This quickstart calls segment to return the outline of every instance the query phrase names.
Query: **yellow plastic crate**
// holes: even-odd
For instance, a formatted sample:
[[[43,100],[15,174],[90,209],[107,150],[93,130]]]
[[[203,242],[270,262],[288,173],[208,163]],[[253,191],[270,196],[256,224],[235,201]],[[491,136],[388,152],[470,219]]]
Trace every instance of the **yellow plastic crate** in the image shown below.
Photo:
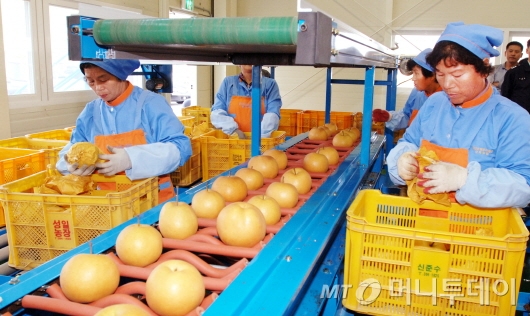
[[[198,180],[202,177],[201,158],[201,144],[198,136],[197,136],[190,139],[192,150],[192,154],[188,161],[184,165],[180,167],[175,171],[170,174],[171,179],[173,186],[187,186],[192,184]],[[185,133],[188,137],[191,133],[192,129],[191,127],[185,127]]]
[[[191,116],[178,116],[179,121],[186,127],[191,127],[194,125],[195,125],[196,120],[195,117]]]
[[[280,109],[280,119],[279,126],[278,130],[284,131],[286,132],[286,136],[296,136],[297,134],[297,114],[298,112],[302,112],[304,110],[296,109]]]
[[[20,149],[10,148],[0,148],[0,185],[23,178],[29,175],[36,173],[45,169],[45,161],[44,152],[39,150]],[[0,228],[6,225],[3,207],[0,204]]]
[[[205,122],[209,124],[211,123],[210,118],[211,109],[208,107],[194,106],[190,106],[182,109],[182,115],[185,116],[193,116],[195,119],[195,124],[197,125],[202,123]]]
[[[300,134],[309,131],[311,128],[324,125],[325,123],[325,111],[320,111],[306,110],[308,111],[297,112],[297,134]],[[330,122],[335,123],[340,130],[349,128],[353,126],[353,112],[330,112]]]
[[[70,141],[71,133],[70,131],[63,129],[58,129],[56,130],[52,130],[41,132],[24,135],[28,138],[33,139],[52,139],[57,140]]]
[[[43,171],[19,180],[0,186],[0,200],[5,210],[8,241],[9,245],[9,265],[17,269],[31,269],[59,255],[100,235],[106,231],[134,217],[158,204],[158,177],[134,181],[129,180],[126,176],[122,175],[107,177],[95,174],[91,176],[94,182],[114,183],[117,191],[95,190],[86,195],[55,195],[34,193],[34,189],[44,183],[48,171]]]
[[[203,181],[209,179],[250,159],[251,155],[251,146],[250,133],[245,133],[248,139],[231,139],[220,130],[214,130],[205,134],[200,137],[202,162],[202,175]],[[286,131],[276,131],[271,133],[271,138],[261,138],[261,152],[274,147],[285,141]]]
[[[54,166],[58,159],[60,150],[69,142],[63,140],[41,139],[32,139],[24,137],[16,137],[14,138],[4,139],[0,140],[0,147],[17,148],[31,149],[40,150],[44,151],[45,159],[45,165],[52,164]]]
[[[347,225],[344,284],[350,287],[343,301],[344,306],[356,312],[372,315],[403,315],[502,316],[515,314],[528,232],[516,208],[496,209],[481,209],[455,203],[447,207],[428,201],[420,205],[405,197],[383,195],[379,190],[364,190],[359,193],[347,212]]]

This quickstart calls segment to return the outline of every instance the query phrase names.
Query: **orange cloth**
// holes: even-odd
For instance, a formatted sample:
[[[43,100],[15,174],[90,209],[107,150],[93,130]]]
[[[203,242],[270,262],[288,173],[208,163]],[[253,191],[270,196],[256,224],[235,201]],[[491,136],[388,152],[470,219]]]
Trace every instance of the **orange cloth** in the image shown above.
[[[233,115],[235,121],[238,125],[239,129],[244,132],[251,132],[252,97],[242,96],[233,96],[230,101],[228,108],[228,113]],[[265,115],[265,101],[262,96],[261,103],[261,115]]]
[[[427,151],[431,150],[435,152],[438,157],[440,161],[457,164],[462,167],[466,168],[469,160],[468,156],[469,156],[468,150],[464,148],[448,148],[437,145],[430,142],[426,140],[422,140],[421,147],[425,148]]]
[[[111,135],[99,135],[95,137],[95,144],[100,150],[106,154],[110,154],[106,146],[117,147],[129,147],[131,146],[147,144],[147,142],[144,131],[140,129],[135,130],[119,134]],[[173,186],[169,185],[168,187],[159,191],[159,198],[158,202],[161,203],[170,199],[175,196]],[[98,183],[99,187],[104,190],[116,190],[115,183]],[[171,180],[169,175],[159,176],[159,185],[169,182],[171,184]]]
[[[102,152],[106,154],[111,154],[108,150],[107,146],[116,147],[130,147],[130,146],[147,144],[147,142],[144,131],[140,129],[135,130],[119,134],[109,135],[99,135],[95,137],[95,144],[100,150]]]

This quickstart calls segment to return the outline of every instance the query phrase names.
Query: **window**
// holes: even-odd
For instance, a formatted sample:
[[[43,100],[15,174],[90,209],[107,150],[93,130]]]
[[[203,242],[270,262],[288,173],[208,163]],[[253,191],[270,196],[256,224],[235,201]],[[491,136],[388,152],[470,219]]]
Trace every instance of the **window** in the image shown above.
[[[67,16],[78,14],[78,10],[74,9],[51,5],[49,9],[50,32],[53,81],[53,92],[59,92],[85,90],[90,89],[83,79],[83,75],[79,70],[79,61],[70,61],[68,55],[68,49],[67,26],[66,22]]]
[[[399,34],[395,34],[393,37],[393,43],[399,47],[394,52],[402,56],[414,57],[423,50],[427,48],[433,48],[441,34],[441,32],[422,32],[400,31]],[[398,72],[397,80],[398,86],[402,87],[413,88],[414,84],[411,80],[412,76],[406,76]]]
[[[66,17],[72,14],[78,14],[77,2],[61,0],[0,0],[2,15],[3,36],[6,70],[7,85],[10,108],[21,108],[85,102],[94,97],[93,93],[85,83],[78,67],[79,62],[68,60],[68,50]]]
[[[187,99],[190,99],[190,105],[197,105],[197,91],[196,87],[197,77],[197,66],[181,64],[173,64],[173,74],[172,78],[173,90],[171,97],[171,105],[175,114],[177,115],[181,115],[182,109]],[[183,18],[195,18],[194,15],[178,10],[170,10],[169,18],[174,18],[178,19]]]
[[[33,59],[33,48],[32,39],[33,39],[30,8],[30,3],[26,1],[1,0],[2,11],[3,35],[8,95],[35,94]]]

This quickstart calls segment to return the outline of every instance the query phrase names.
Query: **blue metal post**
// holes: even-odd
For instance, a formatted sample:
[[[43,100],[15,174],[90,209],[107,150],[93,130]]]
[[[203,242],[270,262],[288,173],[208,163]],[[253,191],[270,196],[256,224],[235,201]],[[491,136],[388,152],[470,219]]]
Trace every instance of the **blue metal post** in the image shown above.
[[[274,79],[275,77],[275,70],[276,66],[272,66],[270,72],[270,76],[271,74],[270,78]]]
[[[394,111],[396,107],[397,87],[397,69],[388,69],[387,80],[391,83],[387,86],[386,105],[386,111]],[[390,129],[385,129],[386,143],[386,147],[385,151],[388,156],[389,151],[393,148],[394,142],[394,134]]]
[[[361,143],[361,161],[360,161],[363,166],[367,166],[369,162],[369,153],[371,133],[372,119],[372,114],[374,96],[375,76],[375,67],[371,66],[366,68],[364,93],[363,110],[362,134]]]
[[[252,72],[252,89],[251,93],[252,101],[252,111],[251,120],[252,124],[251,137],[251,157],[256,156],[261,154],[261,72],[262,68],[261,65],[254,65]]]
[[[332,68],[328,66],[327,70],[326,85],[325,114],[325,124],[330,123],[331,99],[331,92],[332,84],[331,86],[332,76]]]

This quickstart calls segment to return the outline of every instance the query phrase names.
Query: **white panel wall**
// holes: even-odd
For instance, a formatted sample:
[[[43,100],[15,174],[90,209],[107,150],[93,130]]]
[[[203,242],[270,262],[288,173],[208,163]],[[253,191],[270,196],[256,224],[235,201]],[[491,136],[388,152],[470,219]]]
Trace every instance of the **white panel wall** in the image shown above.
[[[319,68],[293,66],[289,67],[276,67],[276,77],[279,86],[283,104],[282,108],[291,109],[298,109],[323,110],[325,107],[325,98],[326,68]],[[333,84],[331,92],[331,107],[333,111],[341,111],[362,112],[364,93],[364,85],[355,85]],[[332,68],[332,78],[337,79],[345,79],[364,80],[365,69],[353,68]],[[385,103],[386,93],[386,88],[382,87],[375,87],[376,95],[374,99],[374,104],[379,107],[383,107]],[[387,71],[379,68],[376,72],[376,80],[386,80]]]
[[[393,16],[396,17],[393,26],[397,28],[444,28],[447,23],[455,21],[462,21],[468,24],[485,24],[500,28],[521,28],[528,29],[530,25],[528,22],[528,6],[530,3],[526,0],[509,0],[505,1],[489,0],[473,1],[451,0],[421,1],[423,0],[393,0]]]
[[[8,98],[7,91],[7,84],[5,76],[0,76],[0,139],[7,138],[11,137],[11,129],[10,114]],[[0,40],[0,73],[5,73],[5,59],[4,52],[3,41]],[[3,32],[2,26],[0,23],[0,36]]]

